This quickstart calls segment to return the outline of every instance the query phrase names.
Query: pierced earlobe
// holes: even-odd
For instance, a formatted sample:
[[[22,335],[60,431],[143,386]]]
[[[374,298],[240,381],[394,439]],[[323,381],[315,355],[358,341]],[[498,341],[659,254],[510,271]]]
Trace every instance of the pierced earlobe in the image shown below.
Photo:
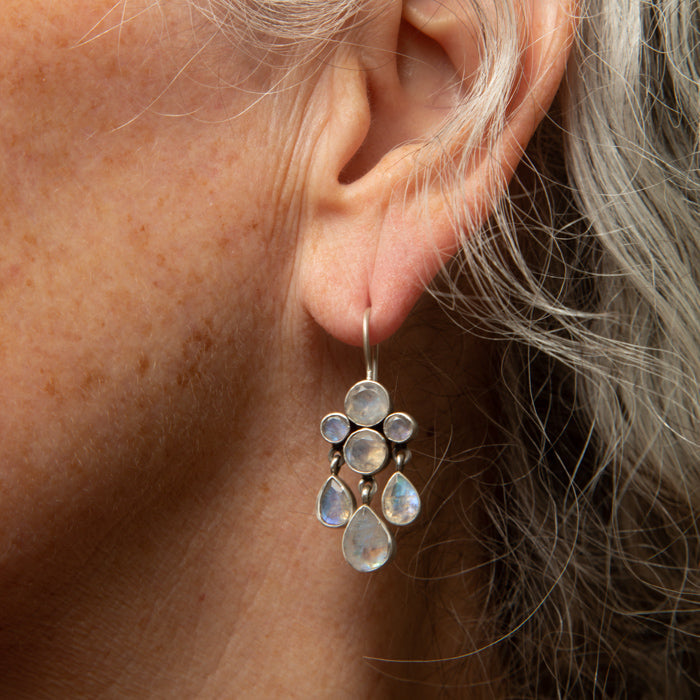
[[[494,71],[495,79],[482,88],[490,111],[471,120],[480,107],[471,99],[463,114],[458,111],[464,104],[464,86],[477,74],[481,85],[486,25],[499,18],[482,16],[461,0],[409,0],[404,4],[391,2],[366,31],[353,36],[353,47],[345,46],[354,68],[328,66],[329,93],[320,137],[314,141],[313,161],[323,165],[307,193],[307,218],[301,256],[301,284],[305,308],[320,326],[340,341],[358,346],[361,341],[356,320],[366,306],[372,306],[374,335],[379,342],[396,331],[441,266],[460,246],[464,220],[476,231],[506,187],[533,134],[556,93],[564,73],[573,24],[565,12],[568,0],[521,0],[522,12],[510,14],[508,49],[503,56],[504,72]],[[423,186],[412,186],[419,157],[428,171],[434,165],[437,177]],[[458,210],[452,208],[444,183],[459,201]],[[498,11],[496,0],[488,0],[486,10]],[[522,78],[513,94],[513,76],[520,74]],[[455,129],[443,129],[451,116]],[[437,134],[449,139],[438,143]]]

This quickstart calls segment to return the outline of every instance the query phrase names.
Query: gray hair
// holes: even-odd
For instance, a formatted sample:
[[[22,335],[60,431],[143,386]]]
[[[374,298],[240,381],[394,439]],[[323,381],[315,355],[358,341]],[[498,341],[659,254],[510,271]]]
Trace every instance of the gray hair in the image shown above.
[[[697,697],[700,674],[700,539],[697,514],[700,497],[700,175],[700,6],[696,0],[583,0],[567,82],[527,152],[507,198],[495,202],[492,219],[476,230],[457,193],[473,147],[499,135],[520,49],[513,6],[504,0],[495,21],[484,11],[481,32],[483,63],[461,105],[427,146],[421,162],[437,167],[464,242],[444,284],[433,292],[457,323],[491,340],[497,352],[499,402],[491,417],[500,437],[490,470],[498,476],[482,489],[482,505],[490,521],[485,544],[492,557],[485,616],[512,697]],[[252,51],[297,61],[342,40],[359,22],[368,21],[365,3],[354,0],[191,0],[196,9]],[[459,513],[460,492],[455,490],[451,540],[475,537]],[[464,660],[477,651],[465,633]],[[438,578],[459,575],[460,566],[438,572]],[[457,459],[444,468],[460,471]]]

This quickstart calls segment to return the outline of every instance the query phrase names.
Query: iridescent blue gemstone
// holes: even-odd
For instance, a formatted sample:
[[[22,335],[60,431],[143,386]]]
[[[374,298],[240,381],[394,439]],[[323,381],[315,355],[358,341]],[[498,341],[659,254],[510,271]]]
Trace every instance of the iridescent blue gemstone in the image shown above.
[[[317,499],[317,516],[321,523],[329,527],[342,527],[347,523],[354,509],[355,502],[352,493],[342,481],[334,476],[330,476],[319,492]]]
[[[398,443],[406,443],[412,438],[416,429],[416,424],[413,418],[405,413],[393,413],[385,419],[383,425],[384,433],[387,438],[393,442]]]
[[[324,439],[333,444],[339,444],[343,442],[349,433],[351,428],[350,423],[347,417],[340,413],[332,413],[327,415],[322,419],[321,426],[321,433]]]
[[[395,525],[407,525],[414,521],[420,513],[421,504],[419,494],[411,482],[400,472],[395,472],[386,484],[382,497],[382,510],[387,521]]]

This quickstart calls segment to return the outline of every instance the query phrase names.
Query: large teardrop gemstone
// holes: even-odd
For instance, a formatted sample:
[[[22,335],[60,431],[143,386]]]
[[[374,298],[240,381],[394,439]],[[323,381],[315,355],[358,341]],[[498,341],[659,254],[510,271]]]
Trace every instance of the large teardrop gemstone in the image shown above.
[[[419,494],[411,482],[402,473],[397,471],[389,478],[382,495],[382,509],[386,520],[392,524],[401,526],[410,524],[418,517],[421,507]]]
[[[406,413],[399,412],[388,415],[383,424],[384,435],[393,442],[399,444],[408,442],[414,435],[417,429],[417,425],[414,419]]]
[[[355,499],[349,488],[339,479],[335,476],[330,476],[318,493],[316,504],[317,517],[324,526],[336,528],[345,526],[350,518],[355,506]]]
[[[356,570],[362,572],[369,572],[377,570],[391,559],[394,553],[394,541],[392,535],[374,512],[366,505],[361,505],[353,515],[343,534],[342,548],[345,559]]]

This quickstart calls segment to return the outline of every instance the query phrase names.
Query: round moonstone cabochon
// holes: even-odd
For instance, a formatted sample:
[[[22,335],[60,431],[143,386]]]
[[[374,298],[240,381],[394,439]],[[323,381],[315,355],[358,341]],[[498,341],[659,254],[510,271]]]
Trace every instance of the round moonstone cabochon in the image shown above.
[[[411,482],[400,472],[395,472],[386,484],[382,497],[382,510],[387,521],[395,525],[408,525],[416,519],[420,512],[421,504],[419,494]]]
[[[385,388],[377,382],[370,380],[364,380],[353,385],[346,395],[344,406],[346,415],[357,425],[363,427],[369,427],[377,425],[383,421],[390,411],[390,398]]]
[[[352,433],[347,440],[343,448],[343,455],[346,462],[355,472],[364,475],[371,475],[380,471],[385,465],[389,456],[389,450],[387,442],[381,434],[374,430],[363,428]]]
[[[413,436],[416,429],[416,424],[413,418],[405,413],[393,413],[385,419],[383,426],[385,436],[394,443],[404,443],[410,440]]]
[[[333,444],[338,444],[343,442],[349,433],[351,427],[348,418],[344,415],[340,413],[332,413],[327,415],[322,419],[321,426],[321,433],[324,439]]]
[[[369,572],[378,569],[390,560],[394,552],[394,540],[390,533],[374,512],[366,505],[361,505],[350,520],[343,534],[342,547],[344,557],[352,567],[361,572]]]

